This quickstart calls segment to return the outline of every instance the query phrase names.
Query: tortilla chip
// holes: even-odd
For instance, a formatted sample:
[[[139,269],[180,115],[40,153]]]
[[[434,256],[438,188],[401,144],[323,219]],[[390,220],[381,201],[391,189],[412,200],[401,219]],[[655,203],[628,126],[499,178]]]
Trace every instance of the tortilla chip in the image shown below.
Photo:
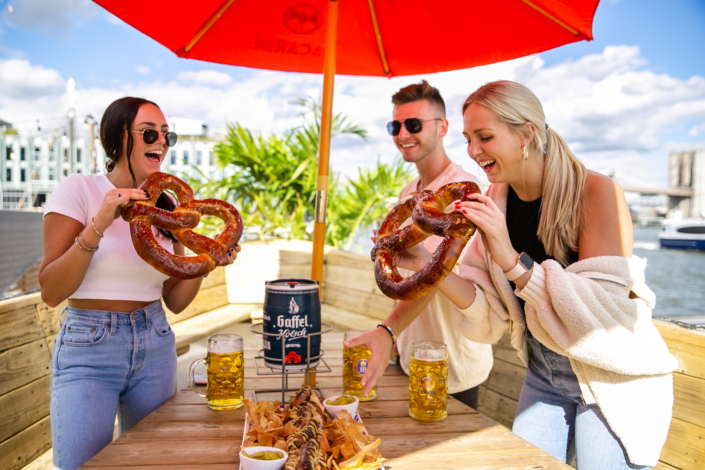
[[[273,447],[285,451],[287,451],[287,448],[286,441],[282,439],[276,441]]]

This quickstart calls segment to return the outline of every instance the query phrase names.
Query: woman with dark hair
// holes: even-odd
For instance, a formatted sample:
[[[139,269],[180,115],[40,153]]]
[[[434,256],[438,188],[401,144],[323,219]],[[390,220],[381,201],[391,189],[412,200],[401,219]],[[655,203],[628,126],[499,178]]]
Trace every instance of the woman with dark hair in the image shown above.
[[[173,395],[176,381],[176,359],[174,335],[169,326],[161,301],[174,313],[183,312],[198,292],[202,279],[182,280],[171,278],[154,269],[137,255],[132,242],[128,223],[120,217],[120,210],[132,201],[147,200],[149,195],[137,187],[151,174],[158,171],[168,148],[176,143],[177,135],[169,131],[164,115],[155,103],[139,98],[127,97],[116,100],[105,110],[100,127],[101,142],[109,159],[106,175],[71,174],[59,184],[46,205],[44,219],[44,257],[39,273],[42,299],[53,308],[68,298],[68,306],[53,351],[51,386],[51,417],[54,466],[63,470],[78,468],[112,441],[116,412],[121,435]],[[169,252],[184,255],[184,247],[167,231],[158,230],[157,241]],[[170,210],[174,208],[174,202],[162,193],[156,206]],[[235,259],[239,246],[231,255],[231,261]]]

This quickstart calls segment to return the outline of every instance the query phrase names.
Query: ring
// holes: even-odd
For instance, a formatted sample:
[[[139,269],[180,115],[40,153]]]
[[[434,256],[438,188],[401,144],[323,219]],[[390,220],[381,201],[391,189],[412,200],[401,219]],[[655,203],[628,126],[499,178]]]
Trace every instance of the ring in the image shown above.
[[[120,192],[118,195],[118,198],[122,198],[120,197],[122,196]]]

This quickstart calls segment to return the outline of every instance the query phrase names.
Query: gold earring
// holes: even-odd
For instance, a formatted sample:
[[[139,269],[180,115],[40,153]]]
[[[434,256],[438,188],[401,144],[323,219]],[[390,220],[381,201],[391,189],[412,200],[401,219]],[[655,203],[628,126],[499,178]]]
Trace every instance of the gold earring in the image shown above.
[[[528,152],[525,145],[523,145],[522,148],[522,156],[524,161],[527,161],[528,159]]]

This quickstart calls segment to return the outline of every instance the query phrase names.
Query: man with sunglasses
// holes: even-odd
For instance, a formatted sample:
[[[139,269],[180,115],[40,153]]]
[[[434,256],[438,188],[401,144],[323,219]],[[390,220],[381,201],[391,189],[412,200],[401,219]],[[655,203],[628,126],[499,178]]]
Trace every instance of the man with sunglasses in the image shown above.
[[[449,357],[448,394],[476,410],[478,403],[479,385],[486,380],[493,366],[493,357],[491,345],[476,343],[465,338],[458,331],[451,316],[451,302],[437,289],[426,297],[408,302],[397,302],[391,314],[384,323],[384,328],[379,328],[370,334],[369,342],[386,341],[398,334],[395,345],[399,355],[398,360],[405,373],[409,374],[411,344],[418,341],[440,341],[448,346]],[[480,185],[479,180],[451,162],[443,146],[443,138],[448,130],[444,101],[439,91],[424,80],[419,84],[413,84],[401,89],[392,96],[393,110],[393,121],[387,124],[387,129],[405,161],[416,164],[419,177],[411,181],[401,192],[400,200],[419,190],[437,190],[444,185],[452,182],[471,181]],[[431,253],[435,251],[442,239],[433,235],[421,243],[424,249]],[[401,276],[411,276],[412,271],[399,269]],[[429,303],[414,317],[424,303]]]

